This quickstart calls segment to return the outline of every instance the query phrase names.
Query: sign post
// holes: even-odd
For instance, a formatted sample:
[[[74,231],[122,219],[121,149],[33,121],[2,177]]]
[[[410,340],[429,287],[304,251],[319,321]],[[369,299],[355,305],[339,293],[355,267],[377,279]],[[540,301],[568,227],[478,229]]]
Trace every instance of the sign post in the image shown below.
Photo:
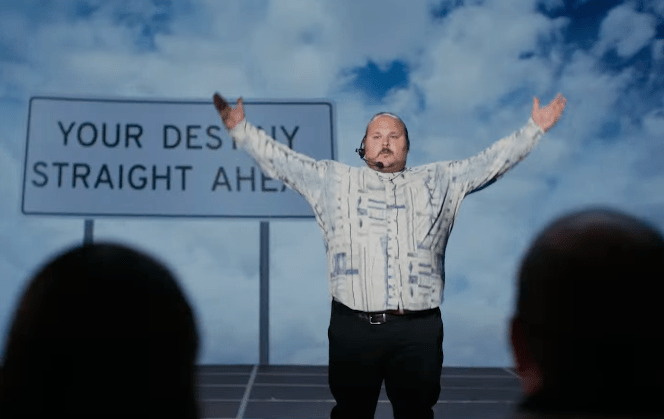
[[[260,279],[259,300],[260,304],[259,315],[259,363],[262,365],[269,365],[269,222],[260,221]]]
[[[264,174],[250,156],[236,145],[229,136],[210,100],[149,100],[112,98],[31,97],[29,108],[21,209],[26,216],[70,216],[84,218],[84,244],[93,242],[94,219],[102,217],[238,218],[260,220],[260,364],[269,364],[269,219],[313,219],[314,215],[306,200],[279,181]],[[265,130],[271,137],[296,151],[318,160],[335,160],[334,106],[330,101],[294,100],[246,100],[243,105],[253,124]]]
[[[91,244],[93,241],[94,219],[86,219],[84,222],[84,238],[83,243],[86,244]]]

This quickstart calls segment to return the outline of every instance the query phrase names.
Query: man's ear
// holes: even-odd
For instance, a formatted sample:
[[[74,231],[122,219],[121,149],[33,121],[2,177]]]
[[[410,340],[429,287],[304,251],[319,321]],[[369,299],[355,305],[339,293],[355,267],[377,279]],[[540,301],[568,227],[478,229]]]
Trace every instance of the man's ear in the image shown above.
[[[522,323],[518,318],[514,317],[511,321],[510,335],[512,350],[515,359],[517,372],[522,380],[522,386],[526,394],[532,394],[542,387],[542,376],[540,368],[534,359],[531,352],[527,341]]]

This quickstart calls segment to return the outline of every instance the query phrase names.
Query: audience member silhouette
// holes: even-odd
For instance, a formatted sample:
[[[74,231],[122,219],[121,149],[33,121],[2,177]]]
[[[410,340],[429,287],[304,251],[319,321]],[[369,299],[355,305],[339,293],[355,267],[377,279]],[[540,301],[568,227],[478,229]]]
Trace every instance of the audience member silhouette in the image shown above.
[[[518,279],[517,306],[511,325],[511,338],[518,371],[522,378],[525,394],[519,417],[579,417],[586,414],[595,417],[660,417],[664,412],[664,351],[663,328],[664,240],[662,234],[643,221],[618,211],[601,208],[593,208],[565,215],[547,226],[535,240],[523,259]]]
[[[89,244],[69,250],[46,265],[28,285],[19,303],[6,343],[4,354],[2,388],[0,392],[0,416],[4,419],[23,417],[117,417],[197,418],[198,409],[194,385],[198,335],[192,310],[171,272],[159,262],[143,253],[118,244]]]

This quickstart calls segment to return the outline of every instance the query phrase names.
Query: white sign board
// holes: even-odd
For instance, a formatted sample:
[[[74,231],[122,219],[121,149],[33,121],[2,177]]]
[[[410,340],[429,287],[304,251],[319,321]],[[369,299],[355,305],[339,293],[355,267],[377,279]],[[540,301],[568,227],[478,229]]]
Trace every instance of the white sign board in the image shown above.
[[[281,218],[312,218],[313,214],[306,200],[279,181],[265,176],[251,157],[232,141],[211,101],[58,98],[54,97],[32,97],[30,101],[23,185],[22,212],[29,215],[69,215],[86,217],[121,216]],[[294,150],[316,159],[335,159],[333,103],[326,101],[287,100],[283,101],[246,100],[244,104],[247,120]]]

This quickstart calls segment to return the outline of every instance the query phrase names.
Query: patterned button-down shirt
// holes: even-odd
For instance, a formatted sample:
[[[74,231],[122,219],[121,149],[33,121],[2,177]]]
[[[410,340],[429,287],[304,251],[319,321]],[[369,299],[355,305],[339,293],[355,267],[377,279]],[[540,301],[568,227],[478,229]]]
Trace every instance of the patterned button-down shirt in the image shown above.
[[[531,119],[524,128],[498,141],[477,155],[464,160],[438,162],[406,169],[397,173],[382,173],[367,167],[353,167],[331,160],[316,160],[296,152],[271,138],[263,131],[244,120],[229,132],[231,137],[254,158],[267,175],[279,179],[303,196],[310,204],[321,229],[327,254],[328,278],[331,297],[351,308],[368,312],[399,309],[420,310],[438,307],[442,303],[444,283],[444,253],[453,224],[463,198],[493,182],[526,156],[544,132]]]

